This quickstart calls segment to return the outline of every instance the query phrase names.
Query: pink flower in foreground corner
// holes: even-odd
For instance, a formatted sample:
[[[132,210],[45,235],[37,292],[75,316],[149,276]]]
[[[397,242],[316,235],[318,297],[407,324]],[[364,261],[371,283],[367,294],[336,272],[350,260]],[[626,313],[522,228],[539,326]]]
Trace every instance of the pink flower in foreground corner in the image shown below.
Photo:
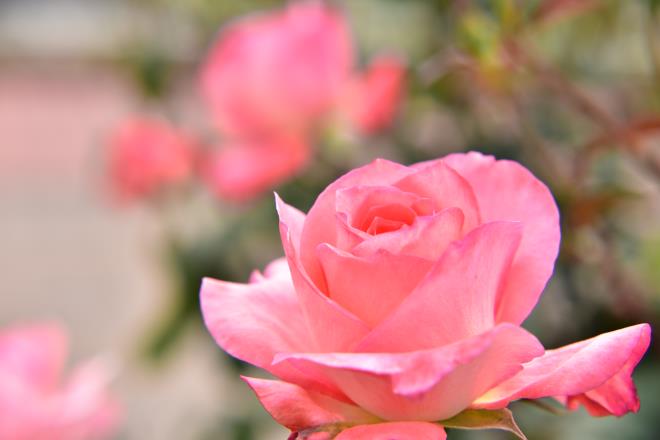
[[[109,175],[113,188],[120,198],[129,199],[151,196],[165,188],[182,184],[192,175],[195,157],[195,142],[186,134],[162,120],[144,117],[137,117],[126,121],[113,133],[108,146]]]
[[[64,331],[59,326],[48,324],[18,326],[0,330],[0,440],[95,440],[109,437],[118,423],[119,407],[106,390],[108,378],[107,372],[99,363],[91,362],[80,366],[64,381],[60,380],[67,354],[67,340]]]
[[[293,2],[283,10],[251,15],[227,26],[219,35],[201,69],[200,88],[211,113],[211,118],[225,142],[217,156],[239,156],[243,154],[234,150],[247,146],[252,152],[256,143],[269,156],[282,156],[277,160],[279,173],[263,178],[259,166],[252,170],[243,166],[244,176],[217,191],[230,197],[235,193],[240,200],[245,193],[259,193],[275,186],[301,169],[307,163],[298,159],[309,154],[287,155],[287,148],[281,148],[281,139],[296,138],[305,150],[310,150],[319,131],[334,119],[346,120],[357,132],[369,133],[387,126],[393,118],[401,92],[404,68],[395,58],[380,58],[365,74],[355,71],[353,47],[347,22],[340,10],[318,1]],[[224,159],[216,162],[216,171],[223,172],[217,165],[232,162]],[[235,176],[235,170],[229,167],[225,171]]]
[[[643,323],[547,352],[535,337],[519,326],[534,307],[552,272],[560,239],[558,211],[549,189],[518,163],[468,152],[410,166],[379,160],[342,176],[323,191],[307,215],[277,199],[281,234],[286,257],[270,264],[263,274],[255,271],[248,285],[205,279],[200,293],[205,323],[220,346],[233,355],[268,371],[281,380],[245,379],[274,418],[300,438],[312,438],[312,433],[325,432],[339,440],[375,439],[420,440],[445,439],[444,427],[487,426],[511,416],[506,407],[512,400],[555,397],[572,409],[583,404],[592,415],[622,415],[640,408],[631,375],[649,345],[650,327]],[[521,434],[512,419],[499,426]]]

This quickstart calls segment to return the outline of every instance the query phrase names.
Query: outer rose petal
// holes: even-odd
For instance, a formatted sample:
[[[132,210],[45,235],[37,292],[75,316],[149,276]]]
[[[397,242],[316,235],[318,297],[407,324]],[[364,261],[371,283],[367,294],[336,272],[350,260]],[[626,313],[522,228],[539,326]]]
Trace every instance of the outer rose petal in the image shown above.
[[[357,351],[378,352],[399,352],[433,348],[487,331],[494,326],[496,296],[501,288],[520,239],[520,224],[512,222],[493,222],[476,228],[462,240],[452,243],[427,276],[390,316],[371,332],[369,336],[357,347]]]
[[[280,218],[280,233],[298,298],[304,314],[316,351],[350,351],[357,341],[361,340],[369,331],[368,326],[363,322],[322,293],[316,285],[312,282],[299,261],[298,252],[300,240],[300,235],[305,216],[299,211],[285,203],[276,195],[277,210]]]
[[[272,361],[275,354],[281,352],[293,352],[311,349],[314,345],[309,337],[309,332],[292,283],[288,267],[280,259],[273,262],[266,270],[267,276],[253,275],[253,281],[249,284],[238,284],[205,278],[201,288],[201,306],[205,324],[218,344],[231,355],[264,369],[285,380],[318,389],[334,388],[322,378],[311,376],[285,366],[273,366]]]
[[[523,236],[505,287],[501,293],[498,303],[498,322],[510,322],[518,325],[526,318],[535,305],[547,281],[552,273],[559,246],[560,234],[558,209],[548,188],[525,168],[515,162],[504,160],[496,161],[493,157],[474,152],[464,154],[452,154],[440,160],[453,168],[470,183],[476,196],[483,222],[502,220],[522,222],[523,228]]]
[[[217,125],[224,134],[241,137],[246,134],[280,132],[299,132],[308,130],[315,121],[332,107],[349,74],[353,57],[350,37],[346,20],[339,12],[318,2],[311,1],[293,4],[281,12],[253,15],[230,26],[224,30],[202,69],[201,90],[212,111]]]
[[[522,368],[521,364],[543,353],[542,347],[535,337],[521,328],[508,324],[503,324],[486,333],[434,349],[404,353],[358,353],[282,354],[276,356],[275,363],[290,363],[298,368],[313,365],[324,367],[325,372],[350,399],[366,410],[386,420],[436,421],[451,417],[469,406],[475,398],[495,385],[517,373]]]
[[[446,439],[446,434],[443,428],[439,425],[431,423],[413,422],[393,422],[368,425],[362,425],[347,429],[338,435],[334,440],[434,440],[442,440]]]
[[[475,402],[476,406],[486,408],[504,408],[509,402],[524,398],[534,399],[551,396],[563,396],[568,399],[568,407],[575,407],[577,403],[585,403],[590,412],[597,415],[608,413],[620,416],[630,411],[638,411],[639,403],[631,376],[633,370],[648,348],[651,331],[649,324],[641,324],[604,334],[554,350],[549,350],[542,356],[526,364],[520,373],[491,390]]]
[[[264,407],[278,423],[294,431],[300,431],[329,424],[346,422],[353,423],[367,423],[375,421],[375,417],[356,406],[335,400],[327,396],[306,390],[298,386],[284,382],[246,377],[242,377],[253,390]]]
[[[336,244],[337,240],[336,211],[336,192],[341,189],[361,185],[390,185],[413,171],[407,167],[390,161],[378,159],[367,165],[355,169],[344,175],[331,184],[321,193],[308,213],[300,238],[300,252],[299,257],[303,267],[310,277],[321,289],[325,288],[322,271],[316,256],[317,246],[322,243]]]
[[[310,152],[307,144],[303,140],[272,137],[257,140],[239,141],[231,142],[222,149],[207,157],[206,163],[202,166],[205,179],[212,191],[220,197],[239,201],[248,200],[281,183],[298,172],[306,163]]]
[[[343,109],[347,112],[349,118],[358,129],[366,133],[374,132],[383,128],[390,124],[393,118],[401,97],[405,68],[399,60],[389,57],[384,57],[373,60],[367,71],[349,85]]]

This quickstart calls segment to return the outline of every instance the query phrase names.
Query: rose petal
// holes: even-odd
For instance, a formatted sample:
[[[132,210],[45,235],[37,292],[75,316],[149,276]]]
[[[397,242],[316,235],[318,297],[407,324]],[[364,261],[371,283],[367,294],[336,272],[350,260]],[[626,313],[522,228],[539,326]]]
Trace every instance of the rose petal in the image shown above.
[[[631,411],[638,411],[639,403],[631,377],[632,371],[648,348],[651,330],[649,324],[641,324],[604,334],[554,350],[549,350],[542,356],[526,364],[520,373],[491,390],[475,402],[476,406],[486,408],[498,408],[506,406],[509,402],[524,398],[535,399],[550,396],[568,396],[568,406],[573,407],[578,403],[592,403],[586,407],[597,415],[602,415],[603,411],[619,416]]]
[[[546,186],[522,166],[515,162],[504,160],[497,161],[492,157],[472,152],[467,154],[456,154],[450,155],[440,160],[454,169],[470,183],[476,197],[483,222],[503,220],[522,222],[523,230],[522,241],[518,250],[505,287],[502,292],[498,301],[498,322],[510,322],[519,324],[526,318],[535,305],[545,285],[552,273],[559,247],[560,235],[558,210],[552,195]]]
[[[396,182],[395,186],[405,191],[424,196],[433,200],[437,211],[454,207],[460,208],[464,215],[464,232],[468,232],[481,223],[479,209],[475,195],[469,183],[462,176],[439,160],[418,164],[412,167],[416,171]]]
[[[265,134],[275,132],[301,132],[309,130],[316,120],[333,106],[349,75],[352,66],[353,56],[349,30],[345,18],[337,11],[318,2],[302,2],[291,5],[282,12],[252,15],[229,26],[223,31],[203,66],[200,80],[202,94],[208,103],[220,132],[236,137],[243,137],[247,134]]]
[[[437,440],[442,440],[446,439],[446,434],[443,428],[439,425],[430,423],[414,422],[392,422],[390,423],[384,423],[368,425],[361,425],[345,430],[336,437],[336,440]]]
[[[309,212],[300,239],[300,258],[303,267],[311,280],[318,284],[324,290],[322,268],[317,260],[316,253],[317,246],[322,243],[337,245],[336,204],[338,191],[342,189],[360,185],[390,185],[411,172],[409,168],[396,163],[381,159],[378,159],[369,164],[351,171],[330,184],[319,196]]]
[[[108,172],[115,191],[120,200],[126,201],[152,195],[168,186],[181,185],[192,176],[198,146],[196,141],[189,135],[165,120],[141,116],[125,120],[114,132],[108,142]]]
[[[303,214],[285,203],[276,195],[277,210],[280,218],[280,231],[284,248],[288,261],[298,298],[308,325],[314,345],[318,351],[347,351],[353,348],[356,342],[363,338],[369,330],[367,325],[322,293],[312,281],[302,267],[297,254],[302,224],[306,224]]]
[[[297,367],[311,364],[324,368],[325,372],[350,399],[366,410],[386,420],[435,421],[448,418],[458,413],[471,404],[474,399],[488,389],[515,374],[522,368],[520,364],[543,353],[542,347],[535,337],[521,328],[505,323],[486,333],[434,349],[403,353],[356,353],[282,354],[276,356],[274,363],[289,363]]]
[[[291,279],[288,266],[279,259],[269,265],[265,275],[253,276],[254,281],[249,284],[241,284],[221,281],[208,278],[204,279],[201,289],[201,307],[206,326],[218,344],[231,355],[264,369],[285,380],[333,393],[334,387],[323,378],[284,366],[273,366],[272,361],[275,354],[281,352],[293,352],[311,349],[315,346],[311,340],[304,316],[300,307]]]
[[[382,57],[372,61],[367,71],[353,81],[349,86],[342,104],[343,109],[356,127],[367,134],[380,130],[390,124],[393,118],[401,97],[404,80],[405,68],[400,60],[390,57]]]
[[[208,156],[203,168],[204,177],[211,190],[219,197],[239,201],[248,200],[277,185],[297,172],[306,164],[310,151],[309,146],[301,140],[271,137],[266,139],[259,139],[243,140],[230,142],[214,154]]]
[[[362,231],[366,231],[374,217],[375,209],[389,206],[400,207],[400,213],[395,211],[385,218],[411,222],[417,214],[415,208],[419,206],[427,211],[432,211],[433,207],[430,199],[411,193],[402,191],[395,187],[358,185],[336,191],[336,212],[345,213],[349,225]],[[430,214],[431,212],[425,212],[424,215]]]
[[[343,307],[357,316],[370,327],[374,327],[396,307],[414,288],[431,267],[431,263],[419,258],[402,255],[395,255],[382,251],[364,258],[358,257],[325,244],[319,246],[318,254],[328,285],[328,295]]]
[[[358,347],[357,351],[377,352],[386,351],[402,352],[436,347],[484,332],[493,327],[495,316],[495,302],[519,242],[521,229],[519,224],[511,222],[493,222],[481,226],[474,230],[463,239],[452,244],[422,282],[401,304],[397,310],[371,332]]]
[[[422,258],[432,262],[437,261],[450,243],[461,238],[464,218],[463,212],[457,208],[450,208],[433,215],[417,217],[411,226],[405,225],[398,230],[369,237],[363,238],[361,242],[357,243],[352,247],[351,252],[358,256],[367,256],[383,250],[396,255],[407,255]]]
[[[278,423],[294,431],[300,431],[325,425],[344,422],[357,423],[368,423],[374,421],[375,417],[356,406],[335,400],[327,396],[307,390],[295,385],[284,382],[246,377],[242,377],[253,390],[264,407]]]

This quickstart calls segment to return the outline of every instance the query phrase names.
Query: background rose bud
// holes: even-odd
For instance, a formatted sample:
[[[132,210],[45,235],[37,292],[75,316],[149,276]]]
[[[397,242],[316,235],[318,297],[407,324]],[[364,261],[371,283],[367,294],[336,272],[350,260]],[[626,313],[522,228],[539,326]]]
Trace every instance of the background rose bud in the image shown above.
[[[441,423],[469,408],[501,409],[516,399],[555,396],[572,408],[582,403],[594,415],[623,415],[640,407],[630,375],[650,344],[650,326],[640,324],[547,352],[535,337],[520,326],[535,305],[553,269],[560,238],[558,209],[547,187],[519,164],[473,153],[457,154],[407,167],[381,159],[342,176],[323,191],[307,215],[277,199],[282,241],[287,258],[276,261],[245,285],[207,279],[202,286],[202,307],[206,324],[220,346],[236,357],[267,370],[282,381],[245,378],[275,420],[295,432],[334,427],[348,428],[337,438],[358,439],[398,434],[399,438],[445,438]]]
[[[86,440],[106,438],[116,430],[120,408],[107,391],[108,374],[100,364],[93,362],[78,366],[67,379],[62,380],[62,372],[67,356],[67,337],[59,326],[47,324],[7,328],[0,331],[0,439],[15,440]]]
[[[168,187],[181,184],[191,176],[194,164],[195,147],[194,142],[189,136],[162,120],[140,117],[125,121],[115,132],[109,142],[109,174],[116,193],[122,198],[129,199],[150,196]]]

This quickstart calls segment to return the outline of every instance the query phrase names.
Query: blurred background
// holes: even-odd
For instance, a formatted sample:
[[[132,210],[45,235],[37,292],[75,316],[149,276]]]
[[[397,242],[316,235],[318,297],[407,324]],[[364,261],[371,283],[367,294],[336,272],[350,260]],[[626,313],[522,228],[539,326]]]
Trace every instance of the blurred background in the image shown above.
[[[224,355],[201,326],[197,296],[202,276],[245,282],[251,272],[281,254],[272,190],[301,210],[307,210],[318,193],[334,178],[379,156],[407,164],[471,149],[522,162],[552,189],[562,212],[562,250],[554,275],[533,315],[525,324],[550,348],[639,322],[660,321],[660,2],[653,0],[453,0],[368,0],[332,2],[347,20],[352,54],[348,98],[319,117],[273,139],[248,135],[234,133],[218,112],[209,76],[218,62],[214,49],[229,27],[261,11],[278,11],[286,2],[259,0],[2,0],[0,8],[0,325],[43,319],[58,319],[70,329],[73,361],[104,353],[119,364],[114,387],[125,407],[125,420],[116,439],[285,439],[288,433],[269,419],[237,374],[250,368]],[[660,437],[660,350],[655,342],[635,374],[642,404],[640,413],[623,418],[591,419],[583,410],[559,417],[524,404],[513,405],[519,423],[530,439],[651,439]],[[506,432],[450,432],[451,439],[507,439]],[[248,175],[260,166],[258,156],[282,165],[266,180]],[[156,159],[141,146],[169,144],[174,159]],[[145,182],[143,174],[157,167]]]

